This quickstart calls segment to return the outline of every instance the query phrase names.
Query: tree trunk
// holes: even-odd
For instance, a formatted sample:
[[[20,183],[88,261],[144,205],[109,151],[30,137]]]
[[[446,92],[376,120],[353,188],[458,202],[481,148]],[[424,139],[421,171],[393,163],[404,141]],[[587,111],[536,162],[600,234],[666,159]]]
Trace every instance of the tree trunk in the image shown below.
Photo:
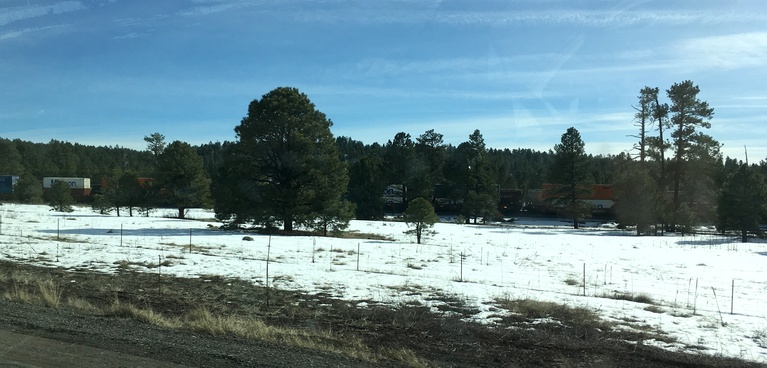
[[[646,113],[646,108],[643,104],[642,109],[641,121],[640,144],[640,161],[643,165],[645,161],[645,145],[646,136],[645,138],[646,117],[647,111]]]
[[[573,223],[574,229],[579,229],[579,222],[577,218],[573,218]]]
[[[180,219],[184,219],[185,217],[185,208],[178,208],[178,218]]]
[[[289,232],[293,231],[293,221],[292,217],[289,218],[284,220],[284,224],[283,228],[285,232]]]
[[[676,144],[676,149],[674,175],[673,209],[673,223],[674,231],[676,231],[676,226],[678,223],[678,218],[681,202],[679,196],[680,188],[680,184],[682,176],[683,165],[683,161],[685,153],[685,142],[681,137],[681,133],[684,128],[685,113],[681,113],[680,122],[678,128],[678,132],[680,132],[680,137],[677,138]]]
[[[420,224],[416,224],[416,228],[417,244],[421,244],[422,229],[422,225],[419,223]]]
[[[665,196],[666,190],[666,180],[665,153],[663,133],[663,127],[662,116],[659,102],[657,93],[655,93],[656,118],[658,124],[660,147],[659,149],[660,153],[660,164],[661,170],[659,182],[659,187],[663,201],[664,205],[663,206],[665,212],[666,204]],[[661,236],[665,230],[666,224],[665,213],[662,220],[662,229]],[[657,234],[657,228],[656,230],[656,236]]]
[[[742,243],[747,243],[748,241],[747,235],[747,231],[746,230],[742,230],[741,233],[741,239]]]

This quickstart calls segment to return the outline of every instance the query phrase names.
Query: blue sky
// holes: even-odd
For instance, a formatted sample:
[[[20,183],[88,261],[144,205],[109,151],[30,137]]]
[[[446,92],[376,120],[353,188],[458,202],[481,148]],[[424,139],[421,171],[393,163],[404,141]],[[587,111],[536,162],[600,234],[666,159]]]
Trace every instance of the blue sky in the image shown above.
[[[384,143],[402,130],[416,137],[431,128],[444,135],[446,142],[458,145],[479,128],[489,147],[551,149],[570,125],[578,128],[590,154],[616,154],[631,149],[638,131],[632,120],[639,90],[646,85],[666,90],[674,83],[689,79],[701,87],[700,97],[716,110],[708,133],[722,143],[724,155],[744,160],[745,145],[752,163],[767,157],[767,1],[559,1],[555,0],[499,1],[379,0],[375,1],[235,0],[109,0],[65,1],[5,0],[0,3],[0,137],[43,142],[55,139],[86,144],[146,148],[142,137],[158,131],[169,141],[180,140],[194,144],[235,139],[233,130],[247,112],[248,103],[280,85],[300,88],[333,122],[332,133],[369,143]]]

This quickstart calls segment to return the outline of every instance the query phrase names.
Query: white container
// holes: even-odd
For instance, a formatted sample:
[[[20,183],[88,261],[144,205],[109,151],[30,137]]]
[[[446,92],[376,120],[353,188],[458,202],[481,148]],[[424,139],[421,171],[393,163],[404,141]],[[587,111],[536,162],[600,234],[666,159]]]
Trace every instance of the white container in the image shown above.
[[[43,188],[48,189],[52,187],[57,181],[62,181],[67,183],[71,189],[90,189],[91,187],[90,178],[83,178],[61,177],[43,177]]]

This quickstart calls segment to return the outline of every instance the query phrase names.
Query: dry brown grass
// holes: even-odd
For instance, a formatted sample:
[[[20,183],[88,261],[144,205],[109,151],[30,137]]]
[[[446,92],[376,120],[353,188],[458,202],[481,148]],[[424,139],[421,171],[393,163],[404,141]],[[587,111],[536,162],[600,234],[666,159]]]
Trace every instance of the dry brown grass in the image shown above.
[[[32,304],[36,303],[38,299],[34,295],[30,293],[24,288],[20,287],[19,285],[15,284],[13,287],[3,293],[3,298],[7,300],[22,303],[28,304]]]
[[[512,312],[529,319],[534,319],[549,318],[560,321],[577,324],[589,324],[600,325],[604,323],[595,312],[589,309],[581,307],[573,307],[558,303],[528,299],[514,300],[507,300],[503,299],[498,301],[499,306]]]
[[[79,298],[68,298],[66,304],[68,306],[77,310],[90,314],[98,314],[103,313],[103,311],[86,300]]]
[[[665,310],[655,305],[650,305],[646,307],[645,306],[644,310],[647,311],[654,313],[659,313],[657,314],[665,313]]]
[[[60,304],[64,288],[50,279],[38,280],[38,286],[39,294],[40,298],[45,305],[51,308],[58,308]]]
[[[145,309],[139,308],[132,304],[123,303],[116,299],[106,310],[106,312],[112,315],[120,317],[131,318],[150,324],[167,328],[178,328],[182,326],[179,320],[174,318],[168,318],[150,309]]]
[[[223,316],[215,315],[206,309],[198,309],[185,316],[182,320],[181,328],[217,335],[230,334],[241,337],[313,350],[339,353],[356,358],[371,361],[376,361],[375,354],[358,339],[338,336],[327,330],[309,330],[271,326],[258,319],[233,316]]]
[[[363,233],[355,231],[347,231],[341,233],[337,235],[338,238],[349,239],[355,239],[376,240],[389,241],[393,241],[393,239],[389,237],[378,234],[367,233]]]
[[[115,301],[108,309],[108,313],[117,316],[136,319],[154,325],[166,328],[182,329],[215,335],[230,335],[309,350],[337,353],[354,358],[374,362],[383,360],[388,361],[393,361],[412,367],[429,367],[427,361],[421,358],[415,353],[408,349],[385,349],[376,353],[361,340],[352,336],[340,336],[333,333],[329,330],[319,329],[303,329],[289,328],[269,325],[259,319],[236,316],[225,316],[217,315],[204,308],[197,309],[180,318],[170,318],[154,311]]]
[[[416,353],[409,349],[403,348],[398,349],[387,349],[381,353],[391,360],[411,367],[418,368],[426,368],[431,367],[428,361],[418,356]]]
[[[60,304],[64,289],[64,287],[49,277],[22,270],[10,270],[0,273],[0,282],[11,285],[3,294],[3,298],[12,301],[29,304],[41,304],[53,308],[58,308]]]
[[[625,292],[615,292],[611,294],[607,293],[602,294],[602,298],[607,298],[619,300],[624,300],[629,301],[646,304],[657,304],[654,299],[650,296],[646,294],[642,293],[637,294]]]

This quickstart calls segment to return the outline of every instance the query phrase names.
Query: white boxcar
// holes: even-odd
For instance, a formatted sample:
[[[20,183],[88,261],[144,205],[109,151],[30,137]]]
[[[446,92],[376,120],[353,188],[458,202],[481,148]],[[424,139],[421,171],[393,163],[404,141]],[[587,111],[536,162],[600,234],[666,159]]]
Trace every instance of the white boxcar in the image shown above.
[[[91,185],[90,178],[84,178],[62,177],[43,177],[43,188],[48,189],[52,187],[57,181],[62,181],[67,183],[71,189],[90,189]]]

